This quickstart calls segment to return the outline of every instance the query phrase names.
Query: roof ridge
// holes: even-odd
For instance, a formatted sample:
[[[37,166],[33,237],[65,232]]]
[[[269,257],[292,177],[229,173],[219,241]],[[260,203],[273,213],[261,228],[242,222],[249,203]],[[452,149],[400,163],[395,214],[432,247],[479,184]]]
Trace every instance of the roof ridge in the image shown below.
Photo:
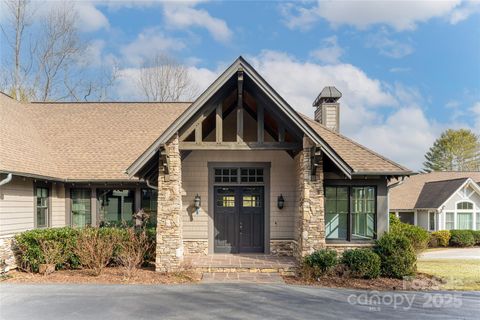
[[[352,143],[370,153],[390,163],[395,166],[399,167],[401,169],[406,171],[413,172],[413,171],[385,157],[363,145],[329,128],[318,122],[306,115],[297,111],[298,113],[304,117],[306,117],[311,121],[315,122],[315,124],[325,129],[341,138],[346,140]]]
[[[459,177],[461,178],[448,179],[440,180],[430,181],[426,181],[425,184],[431,183],[435,183],[451,181],[462,180],[467,180],[472,178],[468,177]]]
[[[191,104],[193,102],[189,101],[173,101],[169,102],[165,101],[164,102],[142,101],[84,101],[86,102],[78,101],[48,101],[44,102],[40,101],[32,101],[27,103],[36,104],[178,104],[187,104],[187,103]]]

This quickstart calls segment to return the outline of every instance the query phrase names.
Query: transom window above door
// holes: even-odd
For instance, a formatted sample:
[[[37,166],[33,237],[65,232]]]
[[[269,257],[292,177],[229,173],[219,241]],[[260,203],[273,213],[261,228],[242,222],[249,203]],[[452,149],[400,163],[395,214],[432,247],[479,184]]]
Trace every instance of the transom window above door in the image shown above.
[[[264,168],[215,168],[214,171],[214,179],[215,183],[264,183]]]

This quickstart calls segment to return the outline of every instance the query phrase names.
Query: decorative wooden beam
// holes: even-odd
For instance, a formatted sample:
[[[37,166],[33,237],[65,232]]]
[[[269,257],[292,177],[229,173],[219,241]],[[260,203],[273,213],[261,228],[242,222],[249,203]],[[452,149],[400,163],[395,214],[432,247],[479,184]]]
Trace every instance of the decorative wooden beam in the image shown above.
[[[285,130],[284,126],[280,123],[279,122],[278,129],[278,141],[281,143],[285,141]]]
[[[223,139],[223,116],[222,111],[223,113],[223,107],[222,103],[219,103],[216,108],[216,143],[222,143]]]
[[[238,94],[237,101],[237,143],[239,143],[243,142],[244,136],[244,129],[243,122],[244,118],[243,101],[243,81],[244,77],[242,68],[239,68],[238,72],[237,73]]]
[[[203,139],[202,132],[202,123],[199,123],[195,128],[195,143],[197,144],[201,144]]]
[[[193,142],[180,142],[178,147],[182,150],[297,150],[302,147],[300,143],[292,143],[266,142],[262,143],[254,142],[244,142],[240,143],[236,142],[225,142],[221,143],[211,142],[204,142],[200,144]]]
[[[258,143],[263,143],[264,141],[264,109],[262,105],[258,105],[257,108],[257,139]]]

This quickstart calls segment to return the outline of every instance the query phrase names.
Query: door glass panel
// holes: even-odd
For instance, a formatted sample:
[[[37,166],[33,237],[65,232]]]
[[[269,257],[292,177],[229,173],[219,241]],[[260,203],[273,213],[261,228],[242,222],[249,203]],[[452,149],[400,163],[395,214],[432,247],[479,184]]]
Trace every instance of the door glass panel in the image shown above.
[[[263,205],[262,194],[262,189],[260,188],[243,188],[242,199],[242,206],[245,207],[262,207]]]
[[[219,188],[217,192],[216,203],[217,207],[235,207],[235,190],[232,188]]]

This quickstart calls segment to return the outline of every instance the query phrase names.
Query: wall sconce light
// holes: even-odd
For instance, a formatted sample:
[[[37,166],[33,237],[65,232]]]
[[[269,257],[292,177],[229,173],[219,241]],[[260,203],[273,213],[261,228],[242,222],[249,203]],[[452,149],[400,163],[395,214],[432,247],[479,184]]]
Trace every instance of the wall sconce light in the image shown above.
[[[277,198],[277,205],[278,209],[283,209],[285,204],[285,201],[282,194]]]
[[[199,211],[199,210],[201,206],[201,197],[197,194],[194,199],[194,207],[196,208],[196,212],[198,215]]]

